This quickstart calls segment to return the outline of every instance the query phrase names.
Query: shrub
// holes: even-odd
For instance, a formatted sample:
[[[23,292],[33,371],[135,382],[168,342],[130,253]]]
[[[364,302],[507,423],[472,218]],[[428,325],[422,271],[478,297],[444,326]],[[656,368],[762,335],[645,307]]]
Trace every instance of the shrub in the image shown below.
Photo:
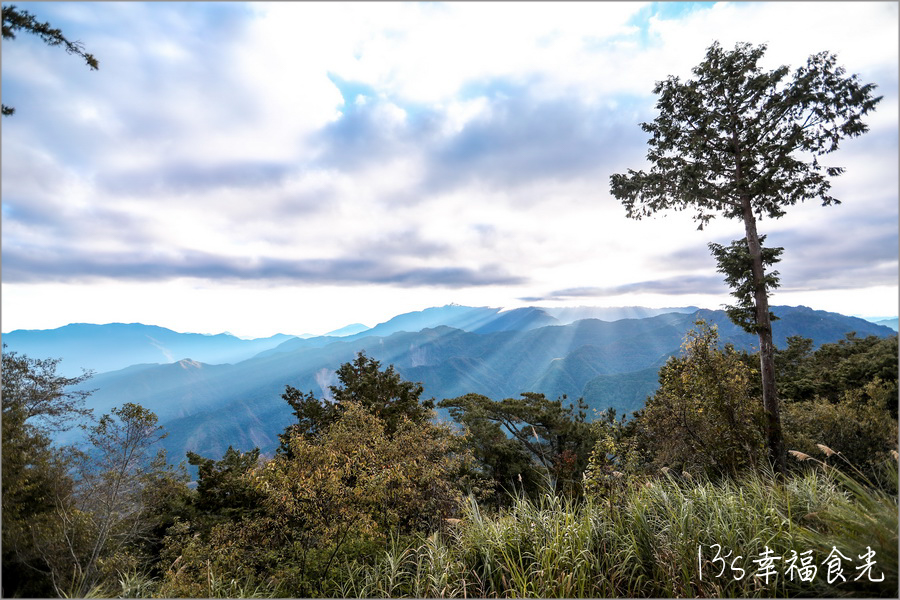
[[[784,405],[783,422],[787,447],[812,455],[818,454],[817,445],[822,444],[841,454],[843,458],[850,462],[868,479],[877,479],[882,471],[880,465],[888,459],[890,450],[897,448],[898,425],[885,406],[885,397],[893,392],[893,384],[876,379],[863,387],[845,392],[840,400],[834,403],[819,396],[811,401],[788,403]]]
[[[191,537],[191,527],[172,531],[168,555],[172,565],[167,574],[165,592],[174,595],[206,595],[212,593],[209,582],[216,577],[234,578],[244,589],[297,597],[325,594],[341,563],[349,561],[365,562],[386,546],[389,539],[407,539],[413,532],[434,530],[458,508],[460,476],[471,456],[462,446],[460,438],[445,427],[402,419],[389,436],[385,422],[358,403],[347,401],[338,419],[313,440],[297,431],[288,438],[289,450],[244,476],[260,496],[262,514],[214,526],[206,538]]]
[[[761,402],[751,396],[752,374],[743,357],[730,344],[719,350],[718,329],[700,320],[687,334],[679,357],[671,357],[659,373],[660,387],[654,396],[650,398],[638,419],[641,434],[657,465],[713,475],[735,475],[744,469],[758,467],[765,455]]]

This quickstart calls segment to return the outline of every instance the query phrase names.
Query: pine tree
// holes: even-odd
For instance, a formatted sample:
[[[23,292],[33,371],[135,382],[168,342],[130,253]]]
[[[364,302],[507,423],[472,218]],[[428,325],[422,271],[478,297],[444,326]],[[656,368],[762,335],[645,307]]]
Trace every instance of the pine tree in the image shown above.
[[[857,75],[848,75],[831,52],[814,54],[791,75],[787,65],[768,72],[757,66],[767,48],[739,42],[731,52],[714,42],[701,63],[693,69],[694,78],[683,82],[673,75],[655,85],[659,115],[652,123],[642,123],[643,130],[651,135],[647,156],[651,169],[611,175],[611,194],[622,202],[630,218],[639,219],[666,209],[692,209],[700,229],[716,216],[743,221],[746,236],[718,252],[720,270],[724,271],[742,303],[730,313],[759,337],[762,385],[769,458],[780,471],[784,465],[784,452],[774,366],[774,348],[767,290],[776,282],[764,269],[779,256],[763,248],[756,222],[763,217],[780,218],[788,207],[806,200],[820,200],[824,206],[840,203],[830,195],[831,178],[841,175],[844,168],[819,164],[818,157],[836,151],[841,140],[861,135],[869,129],[862,119],[882,100],[872,95],[876,85],[861,83]]]

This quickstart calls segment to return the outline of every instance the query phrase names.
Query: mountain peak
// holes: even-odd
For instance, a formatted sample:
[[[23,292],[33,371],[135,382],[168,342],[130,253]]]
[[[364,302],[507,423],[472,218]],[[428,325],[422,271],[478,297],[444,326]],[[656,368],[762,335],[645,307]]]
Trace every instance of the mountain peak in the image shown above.
[[[327,333],[324,336],[337,337],[341,337],[359,334],[370,329],[368,326],[360,323],[354,323]]]

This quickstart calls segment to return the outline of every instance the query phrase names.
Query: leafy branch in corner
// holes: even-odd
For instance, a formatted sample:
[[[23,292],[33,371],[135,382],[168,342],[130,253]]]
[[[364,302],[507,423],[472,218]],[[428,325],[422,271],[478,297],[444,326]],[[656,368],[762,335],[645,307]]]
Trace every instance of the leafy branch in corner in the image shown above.
[[[34,15],[25,10],[18,10],[14,4],[2,8],[2,36],[4,40],[11,40],[16,38],[16,32],[23,31],[36,35],[44,42],[50,46],[62,46],[68,54],[73,54],[82,57],[91,70],[98,70],[99,64],[96,58],[91,54],[86,52],[83,45],[80,41],[71,41],[63,35],[61,29],[52,27],[49,22],[39,22]],[[2,104],[2,113],[5,117],[14,114],[15,108]]]

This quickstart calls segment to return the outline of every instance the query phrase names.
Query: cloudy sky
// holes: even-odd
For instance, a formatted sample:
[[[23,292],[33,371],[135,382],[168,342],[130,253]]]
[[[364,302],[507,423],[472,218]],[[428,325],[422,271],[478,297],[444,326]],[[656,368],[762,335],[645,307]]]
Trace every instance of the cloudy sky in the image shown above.
[[[763,67],[800,66],[811,53],[827,50],[884,96],[865,136],[849,141],[823,161],[848,169],[832,188],[841,206],[800,205],[779,220],[759,223],[769,245],[785,246],[774,302],[865,316],[897,315],[898,290],[898,5],[892,2],[754,3],[213,3],[17,2],[18,6],[59,28],[99,60],[99,71],[25,33],[2,43],[2,99],[17,112],[2,119],[2,330],[50,328],[73,322],[144,322],[184,331],[258,336],[326,332],[355,321],[373,325],[399,313],[452,303],[496,307],[581,305],[720,306],[730,298],[705,244],[743,237],[741,222],[719,220],[699,232],[687,212],[633,222],[609,192],[609,175],[645,167],[646,135],[638,124],[655,118],[653,84],[671,74],[686,78],[715,39],[728,49],[740,41],[769,45]]]

